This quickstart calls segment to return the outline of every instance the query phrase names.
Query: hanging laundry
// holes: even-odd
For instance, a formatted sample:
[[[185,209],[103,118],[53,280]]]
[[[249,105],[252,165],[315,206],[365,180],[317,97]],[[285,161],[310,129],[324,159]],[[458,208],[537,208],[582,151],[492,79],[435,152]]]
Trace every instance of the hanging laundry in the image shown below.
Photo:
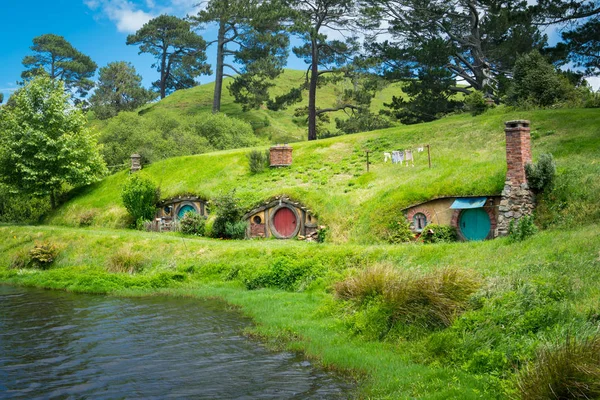
[[[398,151],[393,151],[391,157],[393,165],[394,164],[396,164],[400,162],[400,158],[399,153]]]
[[[405,154],[406,166],[410,165],[409,164],[409,160],[411,162],[413,167],[414,167],[414,160],[412,152],[412,150],[408,149],[410,150],[405,150]]]
[[[400,151],[402,150],[398,151],[399,155],[399,163],[402,164],[404,160],[405,155],[404,151]]]
[[[424,151],[424,147],[418,147],[417,152],[423,152]]]
[[[384,162],[387,163],[389,159],[390,161],[392,158],[391,154],[388,152],[384,152]]]

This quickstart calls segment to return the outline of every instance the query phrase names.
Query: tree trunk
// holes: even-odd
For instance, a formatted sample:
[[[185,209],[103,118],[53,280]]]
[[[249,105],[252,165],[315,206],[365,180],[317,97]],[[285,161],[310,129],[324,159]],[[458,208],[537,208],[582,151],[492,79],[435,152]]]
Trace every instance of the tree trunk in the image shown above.
[[[54,190],[52,190],[50,192],[50,196],[51,208],[53,211],[56,207],[56,196]]]
[[[216,113],[220,112],[221,101],[223,80],[224,58],[225,35],[226,29],[224,21],[220,21],[219,26],[217,41],[217,58],[215,74],[215,86],[214,91],[212,112]]]
[[[166,71],[167,65],[167,49],[168,48],[164,47],[161,62],[161,67],[160,88],[160,96],[163,100],[166,96],[166,84],[168,72]]]
[[[318,74],[318,44],[316,39],[313,39],[311,43],[311,50],[312,50],[310,78],[309,87],[308,114],[308,140],[317,140],[316,123],[317,114],[316,111],[316,97]]]

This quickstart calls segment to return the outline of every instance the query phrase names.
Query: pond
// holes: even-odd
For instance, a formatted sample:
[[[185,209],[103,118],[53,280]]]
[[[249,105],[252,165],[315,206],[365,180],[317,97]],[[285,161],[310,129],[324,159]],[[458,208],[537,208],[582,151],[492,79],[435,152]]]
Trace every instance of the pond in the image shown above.
[[[350,397],[353,387],[342,379],[319,370],[298,355],[287,352],[273,352],[241,335],[241,330],[252,323],[238,313],[227,310],[227,305],[220,301],[162,297],[120,298],[0,286],[0,398],[30,399],[35,398],[145,398],[246,399],[338,399]]]

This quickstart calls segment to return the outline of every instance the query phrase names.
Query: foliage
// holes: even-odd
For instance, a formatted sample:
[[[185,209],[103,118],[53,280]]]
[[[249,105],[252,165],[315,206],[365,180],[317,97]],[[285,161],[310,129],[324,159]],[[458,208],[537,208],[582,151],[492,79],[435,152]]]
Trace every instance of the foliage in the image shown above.
[[[88,210],[88,211],[81,215],[79,219],[79,225],[80,227],[84,227],[91,226],[93,223],[97,213],[95,210]]]
[[[249,169],[252,174],[256,174],[264,171],[270,164],[270,154],[269,150],[262,152],[258,150],[253,150],[246,154],[248,161]]]
[[[195,212],[186,212],[179,222],[179,229],[182,233],[190,235],[200,236],[204,236],[205,232],[206,221],[206,217],[203,216]]]
[[[99,76],[96,89],[90,99],[91,108],[98,119],[105,119],[113,117],[122,111],[132,111],[157,97],[155,93],[142,87],[142,77],[136,73],[134,66],[129,62],[110,62],[106,67],[101,68],[99,72]]]
[[[336,284],[335,291],[337,298],[352,302],[359,313],[350,321],[356,331],[368,330],[374,338],[382,339],[399,325],[413,325],[418,328],[437,329],[450,326],[456,317],[467,308],[469,299],[479,286],[479,282],[470,272],[454,268],[447,268],[426,274],[410,271],[401,271],[395,268],[384,266],[371,267]],[[376,326],[369,326],[372,322]]]
[[[232,239],[244,239],[246,235],[246,231],[248,227],[248,223],[245,221],[238,221],[236,222],[226,222],[225,227],[225,237]]]
[[[127,45],[139,45],[140,53],[150,53],[156,60],[155,66],[160,75],[159,79],[152,84],[159,91],[161,99],[173,91],[195,86],[195,78],[203,74],[210,74],[210,67],[206,63],[206,43],[202,37],[192,32],[190,23],[183,19],[167,15],[161,15],[144,24],[136,33],[128,36]]]
[[[92,79],[97,68],[97,64],[91,60],[91,58],[75,49],[64,37],[53,34],[46,34],[33,38],[33,45],[31,49],[35,54],[24,57],[22,62],[26,69],[20,76],[26,81],[38,76],[45,76],[63,81],[65,89],[69,92],[74,91],[79,97],[85,97],[94,85]]]
[[[238,119],[228,117],[222,114],[179,118],[164,111],[160,111],[141,116],[136,113],[124,112],[109,120],[102,131],[100,142],[103,146],[102,153],[108,165],[124,165],[128,163],[131,154],[137,153],[141,155],[144,163],[148,163],[171,157],[204,153],[209,151],[250,146],[256,144],[257,140],[249,124]]]
[[[327,239],[329,230],[325,227],[319,227],[317,231],[317,236],[316,241],[319,243],[324,243]]]
[[[147,262],[143,254],[139,252],[133,251],[127,246],[116,251],[108,258],[106,268],[108,272],[117,273],[125,273],[132,274],[140,272],[143,270],[144,266]]]
[[[269,261],[267,265],[261,268],[257,268],[247,275],[242,274],[242,279],[246,288],[250,290],[260,289],[265,287],[276,288],[289,291],[297,291],[304,288],[319,275],[322,273],[323,266],[309,261],[288,256],[279,256]]]
[[[519,242],[524,240],[534,235],[538,232],[538,229],[534,223],[534,220],[532,216],[523,216],[518,220],[516,225],[512,219],[509,225],[509,240],[512,242]]]
[[[121,196],[123,203],[128,212],[136,223],[141,220],[152,220],[156,212],[156,204],[160,197],[160,189],[149,179],[141,177],[136,173],[127,180],[122,189]]]
[[[537,163],[533,164],[529,163],[525,166],[525,171],[526,173],[528,186],[536,193],[542,193],[552,189],[554,184],[556,173],[556,165],[552,154],[547,153],[545,154],[541,154]]]
[[[574,62],[576,66],[585,68],[588,75],[596,75],[600,74],[600,40],[597,38],[600,37],[600,20],[597,15],[596,18],[591,18],[581,25],[572,30],[568,31],[562,33],[562,38],[565,42],[565,44],[569,51],[569,59]]]
[[[429,224],[423,229],[420,239],[425,243],[444,243],[453,242],[457,240],[457,236],[456,229],[452,226]]]
[[[0,184],[0,222],[19,223],[35,224],[40,222],[44,216],[50,211],[51,207],[49,200],[46,198],[39,198],[21,194],[11,193],[10,189]]]
[[[37,77],[15,92],[11,98],[11,105],[0,108],[0,179],[15,192],[39,196],[50,196],[52,208],[56,207],[56,195],[65,185],[78,186],[87,185],[96,181],[105,174],[106,168],[100,156],[96,138],[85,125],[85,118],[81,110],[73,107],[70,103],[62,82],[46,77]]]
[[[400,219],[399,221],[394,220],[388,224],[386,232],[386,239],[389,243],[393,243],[395,244],[399,243],[408,242],[414,240],[415,236],[410,227],[410,223],[404,219]]]
[[[243,215],[243,210],[239,204],[239,200],[236,196],[235,189],[230,192],[222,194],[213,201],[216,212],[216,217],[212,226],[212,236],[218,238],[239,239],[241,233],[241,219]],[[244,236],[245,234],[245,224],[244,226]]]
[[[469,112],[474,116],[479,115],[483,113],[490,107],[487,102],[482,92],[478,91],[474,91],[465,97],[465,110]]]
[[[523,370],[519,377],[518,386],[521,398],[534,400],[555,398],[560,399],[591,399],[600,397],[600,336],[597,335],[586,339],[580,340],[568,336],[565,343],[558,345],[544,347],[538,351],[537,358],[534,364],[529,366]]]
[[[515,64],[513,74],[513,80],[510,88],[508,92],[508,104],[517,105],[530,104],[536,106],[550,106],[562,101],[566,101],[574,96],[575,92],[573,87],[566,78],[557,72],[554,66],[547,61],[537,50],[528,54],[523,55],[518,58]]]
[[[335,118],[336,128],[345,133],[348,134],[363,132],[387,128],[391,126],[391,122],[386,118],[380,115],[375,114],[367,110],[353,115],[346,119]]]
[[[36,243],[33,248],[29,251],[30,263],[33,266],[40,269],[47,269],[56,259],[59,253],[58,247],[54,244],[50,242],[44,241],[45,242]]]

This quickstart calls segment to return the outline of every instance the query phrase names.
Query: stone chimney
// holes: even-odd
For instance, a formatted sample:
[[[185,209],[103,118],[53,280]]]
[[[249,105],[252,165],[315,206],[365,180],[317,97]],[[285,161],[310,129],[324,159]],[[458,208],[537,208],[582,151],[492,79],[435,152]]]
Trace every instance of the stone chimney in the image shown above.
[[[290,166],[292,163],[292,151],[293,151],[292,147],[286,144],[284,145],[271,146],[270,151],[270,167],[277,167]]]
[[[141,160],[141,156],[138,154],[132,154],[131,157],[131,167],[130,172],[133,173],[138,171],[142,169]]]
[[[525,169],[525,165],[532,162],[531,151],[530,126],[530,121],[526,120],[505,121],[507,172],[505,184],[502,194],[498,215],[497,236],[507,235],[511,221],[517,223],[521,217],[532,214],[535,206],[535,198],[533,193],[528,187]]]

